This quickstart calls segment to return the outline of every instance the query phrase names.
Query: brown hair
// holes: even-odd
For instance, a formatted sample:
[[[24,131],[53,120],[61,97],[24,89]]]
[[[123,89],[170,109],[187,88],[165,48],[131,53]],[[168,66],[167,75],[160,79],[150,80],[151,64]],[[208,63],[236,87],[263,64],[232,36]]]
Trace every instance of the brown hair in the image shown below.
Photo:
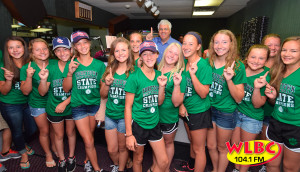
[[[109,55],[107,66],[105,71],[102,77],[103,81],[107,75],[108,75],[110,71],[110,67],[112,70],[112,75],[114,75],[118,67],[119,61],[115,58],[114,53],[115,50],[118,43],[123,43],[127,44],[127,45],[129,56],[127,60],[127,68],[125,72],[125,73],[127,77],[129,76],[129,72],[134,70],[134,59],[133,54],[131,49],[130,44],[128,40],[122,37],[119,37],[112,42],[110,52],[110,57]]]
[[[132,35],[134,34],[138,34],[140,36],[141,40],[142,43],[143,41],[143,37],[142,33],[141,33],[137,31],[133,31],[129,36],[129,42],[130,40]]]
[[[47,46],[49,53],[49,55],[48,60],[52,55],[52,54],[50,50],[50,48],[48,44],[44,39],[40,38],[36,38],[34,39],[29,42],[29,46],[28,50],[29,50],[30,61],[35,61],[35,58],[33,56],[33,52],[32,54],[33,48],[33,44],[37,42],[41,42],[45,43],[46,47]]]
[[[269,37],[279,38],[277,39],[281,40],[280,36],[277,34],[271,33],[269,34],[264,36],[261,42],[261,44],[265,44],[266,39],[271,38]]]
[[[280,85],[282,81],[284,75],[286,71],[286,66],[283,62],[281,58],[276,58],[273,66],[270,70],[270,74],[271,78],[270,83],[277,91],[277,93],[279,93]],[[293,36],[295,37],[290,37],[284,40],[284,41],[281,47],[282,48],[285,43],[291,41],[298,41],[300,45],[300,36]]]
[[[246,57],[244,61],[245,68],[249,67],[248,66],[247,62],[248,58],[248,57],[250,53],[253,49],[263,49],[267,51],[267,59],[265,60],[268,60],[269,56],[269,51],[270,51],[268,47],[268,46],[260,44],[254,44],[256,45],[252,45],[248,50],[245,57]]]
[[[234,68],[234,69],[238,69],[239,65],[239,63],[237,63],[240,59],[238,55],[237,45],[237,41],[235,35],[229,30],[220,30],[216,32],[211,38],[209,46],[209,53],[210,59],[209,57],[209,62],[212,67],[214,66],[214,61],[217,57],[217,55],[215,51],[214,50],[214,39],[217,34],[224,34],[228,36],[229,36],[231,43],[227,57],[225,59],[226,63],[225,64],[225,69],[230,66],[235,60],[236,64]]]
[[[15,36],[11,36],[6,39],[4,47],[4,58],[3,56],[4,67],[10,71],[14,73],[13,83],[20,81],[20,71],[18,67],[15,64],[12,57],[9,55],[8,48],[8,42],[11,41],[17,41],[21,42],[24,48],[24,53],[22,56],[22,66],[29,62],[29,55],[27,45],[23,38]]]

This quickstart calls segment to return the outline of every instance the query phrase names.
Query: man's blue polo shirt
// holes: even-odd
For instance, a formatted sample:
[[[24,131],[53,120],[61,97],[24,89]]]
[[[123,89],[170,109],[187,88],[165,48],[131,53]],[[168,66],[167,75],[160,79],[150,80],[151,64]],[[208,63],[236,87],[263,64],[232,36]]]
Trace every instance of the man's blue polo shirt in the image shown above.
[[[159,57],[158,57],[157,61],[159,64],[163,56],[163,54],[165,50],[171,43],[175,42],[181,45],[181,43],[180,42],[176,40],[171,37],[170,37],[168,41],[164,44],[161,42],[161,38],[160,37],[156,37],[151,40],[154,42],[155,42],[158,48],[159,53]]]

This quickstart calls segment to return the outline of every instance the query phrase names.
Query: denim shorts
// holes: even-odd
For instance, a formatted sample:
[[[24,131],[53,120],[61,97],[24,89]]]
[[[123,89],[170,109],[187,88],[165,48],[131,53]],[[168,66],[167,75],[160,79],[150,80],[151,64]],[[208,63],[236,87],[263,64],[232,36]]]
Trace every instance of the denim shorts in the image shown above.
[[[73,117],[73,120],[79,120],[84,118],[88,116],[95,116],[95,115],[99,109],[99,105],[80,105],[82,106],[73,107],[71,108]]]
[[[123,119],[113,119],[106,116],[105,117],[105,130],[111,130],[116,128],[118,132],[123,133],[127,132],[126,131],[125,126],[125,120]]]
[[[34,108],[29,105],[30,110],[31,112],[31,116],[36,117],[37,117],[42,114],[46,113],[46,109],[44,108]]]
[[[213,107],[211,107],[212,119],[213,122],[220,128],[227,130],[233,130],[235,128],[236,124],[236,119],[237,111],[235,111],[231,113],[224,112],[220,111]]]
[[[239,127],[245,131],[249,133],[255,134],[259,134],[260,133],[262,129],[263,121],[260,121],[247,116],[244,114],[240,112],[237,112],[237,114],[236,119],[237,117],[236,127]]]

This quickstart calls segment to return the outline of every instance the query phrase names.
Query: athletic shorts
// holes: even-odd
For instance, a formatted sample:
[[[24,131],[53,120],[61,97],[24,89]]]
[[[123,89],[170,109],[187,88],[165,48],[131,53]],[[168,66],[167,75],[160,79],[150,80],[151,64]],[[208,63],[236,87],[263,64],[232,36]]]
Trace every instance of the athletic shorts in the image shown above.
[[[171,134],[177,130],[178,128],[178,122],[170,124],[164,123],[160,123],[160,127],[162,131],[163,134]]]
[[[48,114],[47,117],[48,121],[52,123],[59,123],[65,120],[73,120],[73,119],[72,115],[62,116],[52,116]]]
[[[280,122],[273,118],[271,118],[267,130],[266,135],[269,140],[274,141],[278,143],[283,144],[285,147],[294,152],[300,153],[300,127],[298,126],[288,124]]]
[[[207,111],[196,114],[192,114],[188,113],[188,116],[184,118],[183,119],[184,122],[186,122],[189,128],[190,131],[195,130],[207,128],[213,128],[211,116],[211,111],[209,108]]]
[[[160,124],[158,123],[154,128],[150,129],[145,129],[143,128],[134,121],[132,123],[132,133],[134,136],[136,140],[138,145],[143,146],[149,141],[150,142],[154,142],[159,141],[161,140],[163,136],[162,132],[160,128]]]

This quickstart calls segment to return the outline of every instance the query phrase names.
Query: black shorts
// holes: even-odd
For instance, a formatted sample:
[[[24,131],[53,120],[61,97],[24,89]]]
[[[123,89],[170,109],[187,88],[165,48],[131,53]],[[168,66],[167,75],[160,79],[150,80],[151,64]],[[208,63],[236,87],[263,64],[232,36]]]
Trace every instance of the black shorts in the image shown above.
[[[159,123],[152,129],[145,129],[140,126],[134,121],[132,123],[132,133],[134,136],[136,140],[138,145],[143,146],[149,141],[149,142],[153,142],[158,141],[162,139],[162,132],[160,128],[160,124]]]
[[[163,134],[171,134],[178,129],[178,122],[170,124],[164,123],[160,123],[160,127]]]
[[[47,117],[48,121],[52,123],[59,123],[65,120],[73,120],[72,115],[62,116],[52,116],[48,114]]]
[[[300,127],[298,126],[288,124],[280,122],[277,120],[273,118],[271,118],[267,130],[266,135],[269,140],[274,141],[281,144],[284,144],[285,147],[294,152],[300,153]]]
[[[195,130],[207,128],[213,128],[212,120],[211,115],[211,110],[209,109],[206,111],[201,113],[195,114],[190,114],[189,112],[187,119],[186,117],[182,118],[184,122],[186,122],[189,128],[190,131]]]

